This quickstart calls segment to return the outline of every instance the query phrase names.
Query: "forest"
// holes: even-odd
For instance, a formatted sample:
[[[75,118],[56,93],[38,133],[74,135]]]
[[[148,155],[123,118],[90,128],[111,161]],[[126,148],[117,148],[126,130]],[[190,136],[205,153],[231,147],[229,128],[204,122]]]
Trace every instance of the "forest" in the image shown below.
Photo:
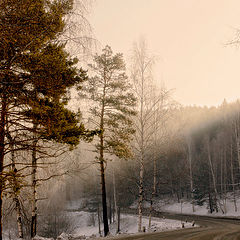
[[[138,220],[138,231],[143,232],[142,219],[144,214],[148,215],[150,228],[152,214],[159,202],[174,202],[190,201],[194,213],[196,206],[205,206],[210,214],[218,212],[227,214],[227,200],[232,201],[232,208],[236,212],[240,211],[237,204],[240,194],[240,101],[228,102],[224,99],[220,105],[214,107],[190,105],[182,105],[174,99],[174,90],[168,89],[163,83],[160,87],[153,73],[157,59],[148,48],[147,41],[143,38],[133,44],[130,61],[126,61],[124,54],[113,51],[110,45],[100,47],[91,32],[91,26],[85,17],[89,8],[89,1],[52,0],[1,0],[0,5],[0,195],[0,239],[33,239],[37,236],[57,238],[62,232],[68,232],[71,227],[66,216],[68,204],[79,201],[76,210],[84,205],[86,210],[98,214],[98,222],[103,224],[103,236],[109,235],[109,225],[114,221],[120,222],[120,213],[129,210],[134,204]]]

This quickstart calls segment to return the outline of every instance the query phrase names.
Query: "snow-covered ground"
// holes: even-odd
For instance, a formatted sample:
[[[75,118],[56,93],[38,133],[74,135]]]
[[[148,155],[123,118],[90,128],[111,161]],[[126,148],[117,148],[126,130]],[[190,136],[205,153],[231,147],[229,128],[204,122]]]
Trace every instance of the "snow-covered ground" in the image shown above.
[[[91,237],[95,237],[99,236],[99,230],[97,222],[97,218],[96,214],[82,211],[78,212],[70,212],[68,213],[71,220],[71,225],[74,230],[70,234],[71,236],[76,238],[82,236]],[[176,229],[181,229],[182,225],[181,221],[175,220],[155,218],[152,218],[152,227],[148,230],[148,217],[143,217],[142,227],[144,225],[147,231],[164,231]],[[121,230],[120,234],[130,234],[137,233],[137,224],[138,218],[134,215],[125,214],[121,214],[121,222],[120,226]],[[116,223],[112,223],[110,226],[110,235],[116,235]],[[184,227],[192,227],[192,223],[184,223]],[[101,231],[103,234],[103,227],[101,224]]]
[[[77,239],[95,239],[100,236],[98,224],[98,220],[96,212],[90,212],[93,207],[89,208],[89,204],[85,199],[80,200],[82,201],[70,202],[67,207],[67,212],[64,213],[69,224],[70,228],[68,233],[63,233],[57,238],[58,240]],[[219,211],[218,213],[215,212],[211,214],[208,209],[207,203],[202,206],[195,205],[194,208],[195,211],[193,212],[192,204],[188,200],[183,200],[179,203],[173,200],[161,200],[155,201],[154,209],[162,212],[166,212],[188,214],[204,215],[215,216],[236,217],[240,217],[240,197],[237,201],[237,211],[235,211],[234,205],[231,197],[228,198],[225,203],[221,202],[223,208],[227,211],[223,214]],[[143,217],[142,227],[144,226],[148,232],[159,231],[166,231],[171,230],[178,229],[182,228],[182,222],[177,220],[173,220],[162,218],[152,218],[152,225],[151,229],[148,229],[148,217]],[[137,227],[138,217],[135,215],[126,214],[122,214],[121,219],[120,230],[121,228],[120,234],[133,234],[138,232]],[[110,235],[112,236],[116,235],[116,223],[112,223],[110,226]],[[191,222],[188,223],[184,222],[184,227],[193,227]],[[36,240],[53,240],[50,238],[45,238],[37,237]],[[146,201],[144,204],[144,208],[149,208],[149,205]],[[133,208],[137,208],[137,202],[130,207]],[[103,226],[101,223],[101,234],[103,234]]]
[[[58,240],[64,240],[77,238],[78,239],[95,239],[100,236],[99,231],[97,214],[90,211],[97,210],[94,207],[94,202],[89,203],[88,199],[81,199],[83,200],[74,202],[74,201],[68,203],[67,208],[66,217],[70,223],[71,229],[69,229],[68,233],[63,233],[59,236]],[[224,209],[225,213],[223,215],[220,210],[218,213],[215,212],[211,214],[208,209],[207,202],[202,206],[194,205],[194,212],[190,201],[183,200],[179,203],[173,200],[156,200],[154,204],[154,209],[158,211],[165,212],[188,214],[216,216],[235,217],[240,217],[240,197],[237,198],[237,212],[235,210],[231,194],[230,194],[225,202],[221,202],[221,204]],[[147,229],[145,230],[150,232],[157,231],[166,231],[171,230],[178,229],[182,228],[182,222],[177,220],[173,220],[161,218],[152,218],[152,225],[151,229],[148,229],[148,217],[143,217],[142,225]],[[121,214],[121,222],[120,226],[121,230],[120,234],[132,234],[137,233],[137,224],[138,220],[137,216],[133,215],[125,214]],[[116,235],[116,224],[112,223],[110,226],[110,235],[112,236]],[[191,222],[188,223],[184,222],[184,227],[193,227]],[[144,204],[144,208],[149,208],[149,203],[145,202]],[[137,208],[137,202],[130,207],[132,208]],[[101,234],[103,234],[103,226],[101,223]],[[36,240],[48,240],[43,238],[36,238]]]
[[[95,239],[101,236],[99,233],[99,229],[98,224],[97,217],[96,213],[92,213],[83,211],[76,211],[72,212],[68,212],[66,217],[70,220],[71,229],[73,229],[68,233],[62,233],[56,240],[79,239]],[[182,227],[183,222],[177,220],[173,220],[162,218],[152,218],[152,225],[151,229],[148,229],[148,217],[143,217],[142,225],[146,230],[148,232],[162,231],[166,231],[183,228]],[[133,234],[138,232],[137,227],[138,218],[135,215],[123,214],[121,216],[121,221],[120,228],[121,230],[119,234]],[[109,227],[110,227],[110,236],[116,235],[116,223],[112,223]],[[54,240],[51,238],[43,238],[37,236],[34,240]],[[184,227],[192,227],[192,223],[188,222],[188,223],[184,222]],[[103,226],[101,223],[101,234],[103,234]]]
[[[218,217],[216,216],[235,217],[240,217],[240,199],[237,199],[237,211],[235,211],[234,205],[232,199],[230,198],[231,199],[226,199],[226,203],[222,202],[221,203],[222,208],[224,211],[224,215],[220,210],[217,212],[210,213],[206,202],[203,206],[194,205],[194,213],[193,210],[192,205],[189,201],[183,200],[180,203],[172,201],[167,202],[163,201],[162,200],[155,203],[155,205],[154,209],[160,211],[165,212],[178,213],[187,214],[202,215],[213,216]]]

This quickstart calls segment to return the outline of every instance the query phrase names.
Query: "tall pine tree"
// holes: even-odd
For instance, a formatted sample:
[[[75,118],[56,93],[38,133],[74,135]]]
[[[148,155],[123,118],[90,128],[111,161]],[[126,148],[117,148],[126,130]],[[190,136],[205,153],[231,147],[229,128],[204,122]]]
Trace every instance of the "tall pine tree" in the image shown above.
[[[87,94],[92,103],[90,110],[92,118],[93,125],[100,130],[98,142],[95,146],[97,154],[97,159],[100,166],[103,216],[104,226],[104,235],[106,236],[109,232],[107,213],[106,189],[105,182],[105,171],[106,163],[111,154],[119,158],[129,159],[132,155],[130,144],[134,130],[131,116],[136,114],[134,109],[136,100],[133,94],[127,77],[125,73],[125,64],[121,53],[114,54],[109,46],[107,46],[102,50],[102,54],[94,56],[94,63],[90,65],[90,68],[94,74],[89,80],[85,88]]]
[[[62,100],[65,96],[68,88],[80,83],[87,78],[86,73],[82,69],[78,70],[76,67],[77,59],[71,59],[64,49],[65,45],[57,41],[66,28],[64,18],[72,8],[73,1],[66,0],[57,0],[53,1],[43,0],[4,0],[0,2],[0,113],[0,188],[0,239],[2,239],[2,195],[5,185],[6,179],[6,175],[4,163],[7,150],[9,149],[9,145],[7,134],[15,135],[21,131],[30,131],[32,137],[32,134],[43,135],[43,126],[45,126],[45,138],[71,144],[76,144],[78,140],[74,139],[73,129],[77,130],[75,136],[84,135],[83,126],[77,127],[76,123],[72,114],[63,109]],[[62,119],[55,126],[52,122],[56,122],[57,116],[48,118],[48,122],[43,122],[47,107],[55,109],[55,113],[61,112]],[[34,149],[36,141],[32,139],[32,146],[28,146],[31,141],[15,141],[14,151],[28,149]],[[72,121],[72,130],[67,126]],[[37,115],[41,116],[36,123]],[[64,134],[59,134],[64,130]]]

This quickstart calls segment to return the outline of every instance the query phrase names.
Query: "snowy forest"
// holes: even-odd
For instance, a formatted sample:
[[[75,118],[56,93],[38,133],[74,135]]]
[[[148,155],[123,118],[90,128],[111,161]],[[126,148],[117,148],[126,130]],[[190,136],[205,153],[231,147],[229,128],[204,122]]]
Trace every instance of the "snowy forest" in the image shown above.
[[[101,46],[92,31],[92,27],[86,17],[94,1],[74,0],[0,0],[0,175],[0,239],[55,239],[63,233],[67,234],[73,232],[72,214],[82,211],[88,212],[87,225],[97,227],[97,235],[104,237],[109,235],[111,224],[116,223],[116,233],[121,231],[121,214],[134,213],[137,217],[137,232],[145,231],[144,215],[148,217],[147,228],[151,228],[153,213],[157,211],[165,211],[164,204],[189,203],[192,214],[200,207],[206,209],[207,213],[225,215],[230,211],[239,214],[240,188],[240,101],[229,102],[223,98],[219,106],[183,105],[174,98],[174,90],[168,88],[167,84],[160,84],[154,73],[157,57],[150,51],[151,47],[146,39],[142,38],[131,46],[130,58],[110,47],[111,43]]]

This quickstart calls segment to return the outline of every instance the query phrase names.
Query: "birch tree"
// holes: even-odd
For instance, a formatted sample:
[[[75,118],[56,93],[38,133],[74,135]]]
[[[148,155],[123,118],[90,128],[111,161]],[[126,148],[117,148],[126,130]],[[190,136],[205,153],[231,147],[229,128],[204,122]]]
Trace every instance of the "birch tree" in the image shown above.
[[[192,153],[193,155],[192,145],[192,141],[190,136],[188,136],[187,139],[187,149],[188,157],[189,167],[189,171],[190,187],[192,203],[192,211],[195,212],[194,203],[194,197],[193,190],[194,192],[193,177],[193,166],[192,168],[193,162],[193,158]]]
[[[138,44],[136,43],[133,48],[132,60],[131,73],[131,78],[133,82],[135,94],[136,94],[138,106],[137,107],[138,113],[135,118],[135,127],[136,129],[134,146],[136,154],[136,157],[140,165],[139,170],[139,180],[138,184],[139,188],[138,219],[138,231],[141,232],[142,230],[142,213],[144,194],[144,181],[143,183],[144,175],[144,166],[146,159],[147,152],[151,149],[154,144],[154,139],[157,140],[157,136],[153,135],[158,131],[159,126],[157,123],[161,118],[163,119],[164,112],[167,108],[166,104],[169,94],[169,92],[163,89],[154,93],[153,89],[156,88],[153,79],[152,70],[154,63],[154,57],[149,55],[147,48],[145,40],[141,40]],[[153,196],[155,195],[156,185],[156,177],[153,177]],[[155,158],[153,155],[154,172],[154,176],[156,176],[156,166]],[[150,224],[151,226],[151,219]]]

